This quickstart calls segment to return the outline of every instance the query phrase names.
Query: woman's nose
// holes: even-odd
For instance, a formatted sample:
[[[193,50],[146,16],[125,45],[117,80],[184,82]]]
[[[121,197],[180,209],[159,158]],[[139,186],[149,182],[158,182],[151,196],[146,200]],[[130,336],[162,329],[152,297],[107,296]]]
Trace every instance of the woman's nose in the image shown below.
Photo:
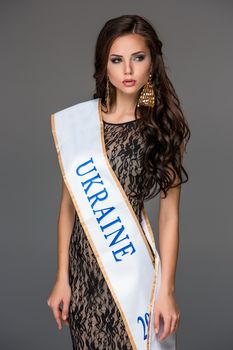
[[[132,74],[132,65],[131,61],[126,61],[124,67],[124,73],[127,74]]]

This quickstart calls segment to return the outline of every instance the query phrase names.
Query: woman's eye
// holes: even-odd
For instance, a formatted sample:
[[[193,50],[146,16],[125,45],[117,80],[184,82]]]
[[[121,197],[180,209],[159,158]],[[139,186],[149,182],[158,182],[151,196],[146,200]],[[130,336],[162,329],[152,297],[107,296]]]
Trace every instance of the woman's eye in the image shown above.
[[[143,60],[145,56],[143,55],[139,55],[141,56],[137,56],[135,57],[136,61],[138,58],[140,62],[141,61]],[[121,59],[119,58],[115,58],[110,60],[112,61],[110,62],[115,63],[119,63],[115,61],[121,61]]]
[[[144,59],[144,55],[139,55],[141,56],[137,56],[136,59],[139,58],[140,61]]]
[[[113,58],[115,59],[111,59],[112,64],[113,63],[118,63],[114,61],[119,60],[121,59],[118,58]]]

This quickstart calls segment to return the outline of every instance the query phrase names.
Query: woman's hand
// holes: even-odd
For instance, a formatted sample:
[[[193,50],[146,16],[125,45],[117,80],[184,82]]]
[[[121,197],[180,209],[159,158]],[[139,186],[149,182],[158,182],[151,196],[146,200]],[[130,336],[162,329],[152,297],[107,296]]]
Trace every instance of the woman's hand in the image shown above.
[[[179,324],[180,318],[180,311],[178,306],[175,301],[175,299],[173,293],[165,294],[167,293],[162,293],[160,294],[159,294],[157,299],[155,303],[154,312],[154,318],[155,316],[154,324],[155,332],[157,333],[159,341],[163,340],[169,335],[176,332]],[[162,317],[163,327],[163,331],[161,334],[161,329],[159,329],[160,325],[159,320],[160,320],[160,316]]]
[[[51,309],[58,326],[58,329],[61,330],[62,328],[62,319],[66,325],[69,325],[68,316],[69,306],[71,295],[71,288],[68,282],[61,281],[57,280],[49,297],[47,300],[47,304]],[[62,304],[62,309],[60,305],[60,304]]]

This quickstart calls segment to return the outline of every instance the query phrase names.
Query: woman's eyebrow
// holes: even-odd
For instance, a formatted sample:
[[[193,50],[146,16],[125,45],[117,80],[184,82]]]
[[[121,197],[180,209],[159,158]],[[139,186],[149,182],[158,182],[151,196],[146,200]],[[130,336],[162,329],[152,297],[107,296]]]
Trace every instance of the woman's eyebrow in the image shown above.
[[[139,53],[146,53],[143,51],[138,51],[136,52],[131,55],[135,55]],[[121,55],[115,54],[111,54],[111,56],[124,57]]]

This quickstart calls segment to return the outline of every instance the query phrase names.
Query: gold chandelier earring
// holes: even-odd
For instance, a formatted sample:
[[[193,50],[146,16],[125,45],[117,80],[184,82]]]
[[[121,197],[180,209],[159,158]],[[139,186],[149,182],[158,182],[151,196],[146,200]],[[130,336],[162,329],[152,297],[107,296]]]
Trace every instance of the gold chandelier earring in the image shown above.
[[[105,100],[107,107],[108,113],[110,110],[110,92],[109,83],[109,79],[107,75],[106,91],[105,92]]]
[[[147,82],[144,86],[139,97],[138,104],[137,102],[137,107],[144,106],[152,107],[153,108],[155,104],[155,96],[152,81],[152,75],[150,72],[149,78]]]

